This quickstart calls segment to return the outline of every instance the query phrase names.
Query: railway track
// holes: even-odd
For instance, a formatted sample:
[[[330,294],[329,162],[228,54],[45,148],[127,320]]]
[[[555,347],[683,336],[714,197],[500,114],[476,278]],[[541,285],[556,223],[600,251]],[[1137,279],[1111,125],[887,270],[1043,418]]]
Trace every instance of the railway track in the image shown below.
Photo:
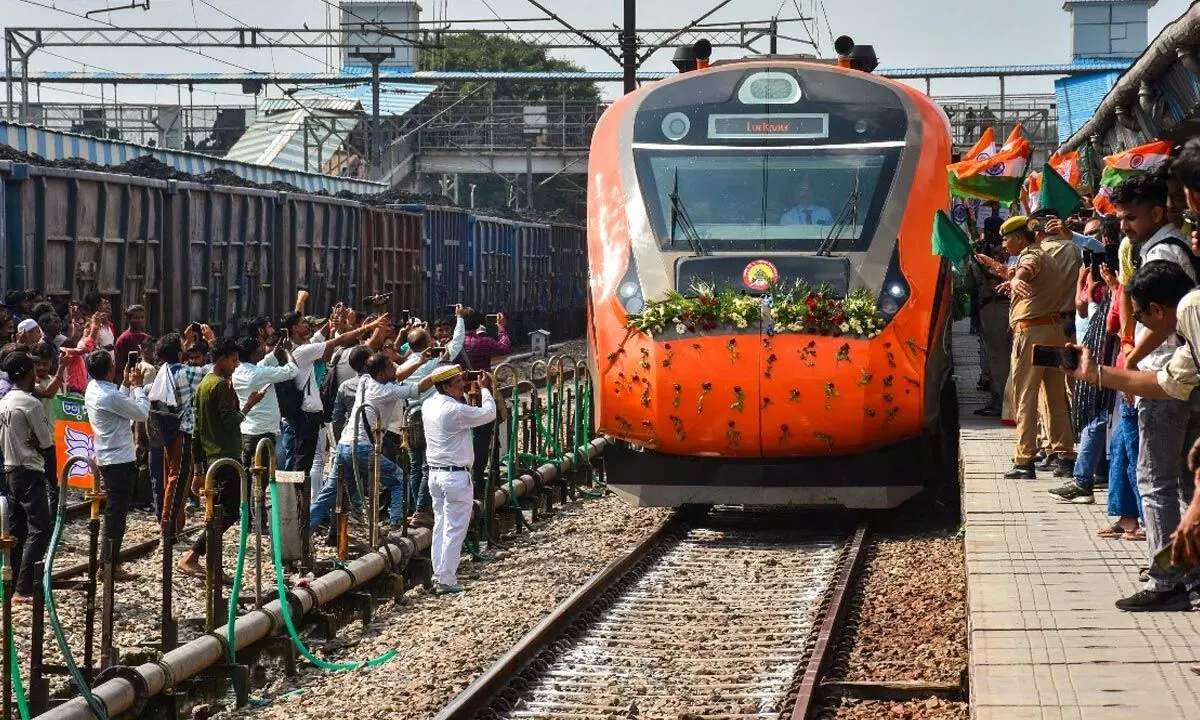
[[[440,713],[437,720],[569,718],[747,718],[808,717],[836,627],[844,613],[848,590],[864,554],[865,525],[852,532],[844,528],[802,532],[786,517],[714,512],[691,520],[677,513],[627,555],[611,563],[545,619]]]

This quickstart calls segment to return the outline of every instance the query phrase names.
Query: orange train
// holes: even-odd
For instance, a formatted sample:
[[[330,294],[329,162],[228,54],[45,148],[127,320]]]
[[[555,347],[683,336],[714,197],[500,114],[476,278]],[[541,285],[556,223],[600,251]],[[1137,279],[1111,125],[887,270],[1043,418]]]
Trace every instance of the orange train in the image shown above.
[[[646,86],[620,99],[602,116],[592,140],[589,175],[589,353],[599,429],[619,441],[605,452],[610,488],[638,505],[729,504],[890,508],[930,488],[957,494],[958,418],[950,355],[951,266],[930,252],[933,218],[949,204],[946,167],[952,156],[949,123],[942,109],[919,91],[868,72],[814,60],[771,58],[714,65]],[[798,281],[828,287],[835,297],[868,290],[882,327],[874,337],[809,333],[806,327],[773,325],[769,316],[745,327],[669,327],[652,334],[630,331],[626,322],[652,302],[708,284],[753,296]]]

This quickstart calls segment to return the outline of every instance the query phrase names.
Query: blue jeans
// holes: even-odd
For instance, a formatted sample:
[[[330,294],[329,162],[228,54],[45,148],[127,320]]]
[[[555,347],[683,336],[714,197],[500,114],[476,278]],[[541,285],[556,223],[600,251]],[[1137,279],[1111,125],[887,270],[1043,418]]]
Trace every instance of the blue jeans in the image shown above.
[[[1104,411],[1082,428],[1080,437],[1079,450],[1076,460],[1073,473],[1074,482],[1082,489],[1089,491],[1093,489],[1095,472],[1105,454],[1106,442],[1106,429],[1108,422],[1108,412]]]
[[[1128,518],[1142,518],[1142,504],[1136,476],[1139,448],[1137,412],[1135,408],[1126,404],[1123,397],[1119,395],[1118,399],[1116,421],[1111,444],[1109,473],[1108,506],[1107,512],[1109,516]]]
[[[284,422],[281,425],[281,431],[276,444],[277,468],[285,470],[291,470],[291,459],[295,445],[296,437],[296,430],[290,423]]]
[[[336,501],[339,480],[343,472],[351,473],[347,486],[350,501],[356,508],[361,509],[362,499],[353,477],[353,469],[349,466],[356,458],[361,479],[368,488],[372,477],[373,449],[370,444],[358,444],[354,449],[350,445],[338,443],[337,458],[332,472],[310,507],[310,528],[315,528],[329,518]],[[400,467],[386,457],[380,456],[380,486],[388,491],[390,499],[389,520],[393,525],[400,525],[404,516],[404,474]]]
[[[433,513],[433,504],[428,481],[428,474],[425,464],[425,449],[410,449],[409,494],[410,499],[416,512]]]

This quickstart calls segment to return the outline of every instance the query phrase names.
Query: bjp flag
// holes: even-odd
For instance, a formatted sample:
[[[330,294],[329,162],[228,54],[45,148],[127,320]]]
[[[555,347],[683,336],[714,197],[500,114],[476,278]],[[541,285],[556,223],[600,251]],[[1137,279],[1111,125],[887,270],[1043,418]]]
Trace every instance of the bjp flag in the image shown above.
[[[75,394],[58,394],[53,401],[53,419],[56,456],[56,483],[59,479],[69,457],[76,455],[83,455],[96,461],[93,431],[88,419],[83,397]],[[89,489],[94,485],[91,467],[85,464],[76,462],[70,468],[68,478],[69,486],[78,488]]]

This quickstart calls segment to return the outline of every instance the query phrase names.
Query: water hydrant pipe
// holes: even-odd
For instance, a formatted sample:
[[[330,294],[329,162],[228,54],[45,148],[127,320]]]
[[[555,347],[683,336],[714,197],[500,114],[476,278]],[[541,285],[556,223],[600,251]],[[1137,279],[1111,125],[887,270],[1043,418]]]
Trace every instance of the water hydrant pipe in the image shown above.
[[[410,528],[406,537],[394,532],[380,548],[318,578],[300,591],[296,589],[289,593],[298,607],[297,617],[376,577],[388,569],[402,569],[413,556],[430,548],[433,532],[425,528]],[[143,678],[149,696],[153,696],[221,662],[226,656],[225,640],[226,628],[221,627],[165,654],[158,662],[145,663],[133,669]],[[238,651],[284,628],[281,602],[277,599],[236,619],[233,634]],[[126,679],[114,678],[94,688],[92,693],[113,716],[132,708],[136,699],[135,687]],[[37,720],[89,720],[96,717],[82,698],[77,697],[40,715]],[[557,477],[558,467],[548,464],[539,467],[534,474],[523,475],[513,483],[518,497]],[[586,456],[593,459],[604,447],[607,439],[601,437],[592,441],[586,449]],[[497,490],[497,507],[508,499],[507,490]],[[569,456],[561,463],[564,471],[571,469],[573,459]]]

